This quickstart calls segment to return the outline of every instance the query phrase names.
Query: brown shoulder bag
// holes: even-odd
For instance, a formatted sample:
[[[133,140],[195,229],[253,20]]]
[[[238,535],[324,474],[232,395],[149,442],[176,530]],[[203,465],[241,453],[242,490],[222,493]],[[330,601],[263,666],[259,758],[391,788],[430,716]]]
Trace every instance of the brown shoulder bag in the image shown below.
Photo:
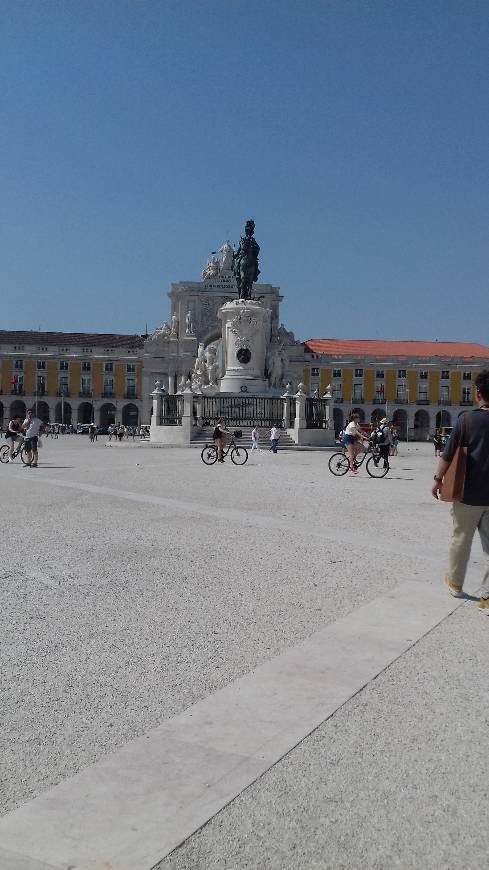
[[[449,466],[444,475],[440,495],[440,499],[447,502],[458,502],[463,501],[466,472],[467,457],[469,430],[469,415],[467,412],[464,416],[460,439],[460,441],[456,449]]]

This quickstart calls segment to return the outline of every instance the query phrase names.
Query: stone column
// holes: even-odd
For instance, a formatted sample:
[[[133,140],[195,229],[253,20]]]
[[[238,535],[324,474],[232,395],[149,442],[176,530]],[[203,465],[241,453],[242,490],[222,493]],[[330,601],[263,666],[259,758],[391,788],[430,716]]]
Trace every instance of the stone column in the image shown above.
[[[160,381],[155,381],[155,388],[151,393],[153,404],[153,412],[151,417],[150,434],[156,427],[160,425],[160,420],[162,409],[162,401],[165,391],[162,389]]]
[[[186,387],[183,393],[182,432],[182,439],[183,443],[190,444],[191,440],[193,425],[193,408],[194,396],[190,387]]]
[[[297,392],[295,397],[296,405],[296,412],[295,423],[294,427],[296,444],[300,442],[300,438],[299,431],[306,428],[305,404],[307,396],[306,395],[304,385],[303,383],[299,383]]]

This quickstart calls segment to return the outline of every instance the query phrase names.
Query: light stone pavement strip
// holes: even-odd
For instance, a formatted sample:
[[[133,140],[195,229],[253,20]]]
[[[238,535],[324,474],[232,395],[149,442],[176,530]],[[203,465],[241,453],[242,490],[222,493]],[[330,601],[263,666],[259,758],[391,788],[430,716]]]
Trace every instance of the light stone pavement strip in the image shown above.
[[[438,505],[426,496],[434,460],[423,447],[395,461],[392,480],[372,481],[364,477],[336,481],[327,471],[325,456],[295,455],[262,456],[241,470],[229,465],[207,470],[192,451],[138,451],[137,463],[131,450],[109,451],[76,438],[47,444],[42,455],[50,467],[31,471],[9,466],[0,468],[3,489],[17,511],[5,519],[3,658],[7,660],[5,697],[11,729],[5,735],[3,804],[6,810],[73,774],[151,728],[402,582],[414,578],[437,582],[445,553],[448,528],[445,505]],[[345,552],[352,496],[369,517],[363,537],[390,543],[390,551],[379,561],[378,551],[351,544]],[[46,481],[42,488],[42,511],[26,538],[17,532],[18,514],[45,476],[70,485],[63,489]],[[113,494],[72,490],[72,482],[168,500],[167,504],[128,503]],[[253,525],[244,533],[223,518],[238,507],[246,522],[251,513]],[[172,512],[171,499],[194,503],[194,513]],[[283,520],[284,528],[260,525],[260,515]],[[429,573],[419,542],[426,541],[432,557]],[[391,555],[395,542],[408,554],[400,562]],[[214,519],[213,504],[225,513]],[[27,477],[39,475],[30,486]]]

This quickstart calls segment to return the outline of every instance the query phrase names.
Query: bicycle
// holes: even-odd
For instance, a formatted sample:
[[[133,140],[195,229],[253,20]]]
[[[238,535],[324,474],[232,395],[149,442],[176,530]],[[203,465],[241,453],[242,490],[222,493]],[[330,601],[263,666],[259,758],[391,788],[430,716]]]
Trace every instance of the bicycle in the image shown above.
[[[24,446],[24,439],[23,437],[20,446],[13,452],[13,459],[20,455],[21,460],[24,465],[27,465],[28,463],[26,456],[26,452]],[[11,461],[10,452],[10,445],[6,444],[0,447],[0,463],[6,463]]]
[[[366,462],[366,469],[369,476],[373,478],[384,478],[390,469],[389,463],[387,458],[387,466],[380,465],[381,457],[379,448],[370,444],[368,448],[361,456],[357,455],[354,465],[355,470],[362,466],[368,454],[371,454]],[[333,454],[330,458],[328,464],[330,472],[336,476],[342,476],[348,472],[349,468],[349,458],[345,450]]]
[[[230,451],[230,460],[236,465],[244,465],[248,459],[248,453],[247,449],[237,444],[236,439],[241,437],[241,431],[235,431],[232,436],[226,449],[223,449],[223,457],[227,456]],[[218,450],[215,444],[207,444],[201,452],[201,458],[205,465],[212,465],[218,460]]]

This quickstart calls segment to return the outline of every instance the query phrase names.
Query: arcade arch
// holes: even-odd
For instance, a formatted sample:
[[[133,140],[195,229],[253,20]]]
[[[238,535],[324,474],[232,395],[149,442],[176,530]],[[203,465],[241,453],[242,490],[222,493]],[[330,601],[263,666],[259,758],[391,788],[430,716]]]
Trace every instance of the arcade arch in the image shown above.
[[[93,418],[93,409],[91,404],[87,402],[82,402],[78,407],[77,413],[78,417],[78,424],[87,424],[92,422]]]
[[[395,409],[392,419],[394,425],[398,430],[400,438],[407,441],[407,414],[406,410],[402,409]]]
[[[427,440],[430,432],[430,417],[428,412],[424,409],[420,409],[416,411],[414,418],[414,432],[413,434],[414,440]]]
[[[100,427],[106,427],[115,423],[116,421],[116,406],[112,403],[107,403],[102,405],[100,409]]]
[[[136,405],[132,403],[124,405],[122,412],[122,421],[123,425],[132,427],[136,427],[138,425],[139,415],[138,409]]]

